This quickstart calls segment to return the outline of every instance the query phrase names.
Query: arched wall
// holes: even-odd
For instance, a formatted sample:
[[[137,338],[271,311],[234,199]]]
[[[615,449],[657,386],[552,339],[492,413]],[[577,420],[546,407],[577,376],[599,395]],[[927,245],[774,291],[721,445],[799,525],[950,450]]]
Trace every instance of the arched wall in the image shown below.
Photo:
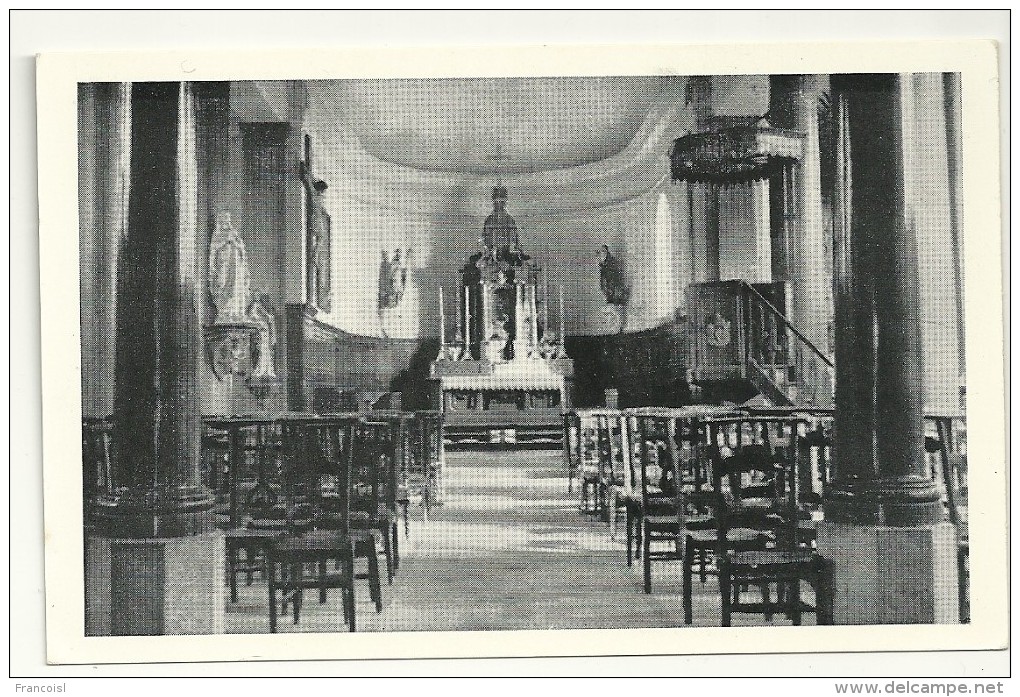
[[[565,298],[567,335],[601,335],[646,329],[669,319],[680,302],[682,291],[671,290],[673,308],[667,308],[660,289],[664,265],[682,265],[689,232],[685,205],[680,205],[677,188],[668,183],[668,148],[673,138],[690,128],[691,118],[684,102],[685,78],[663,79],[659,101],[652,107],[630,145],[614,157],[576,167],[501,177],[509,192],[508,211],[516,219],[522,248],[536,260],[549,286],[550,325],[559,328],[558,296],[561,285]],[[490,211],[494,176],[417,170],[379,160],[365,150],[345,122],[342,94],[313,93],[303,128],[311,136],[316,174],[329,183],[324,202],[333,222],[333,309],[323,320],[349,333],[410,339],[438,337],[438,288],[444,287],[451,336],[458,271],[477,248],[484,219]],[[633,292],[623,317],[608,311],[598,283],[598,251],[604,243],[621,259]],[[377,306],[381,254],[411,249],[409,283],[398,309],[381,312]],[[664,195],[670,210],[670,234],[665,238],[656,229],[657,206]]]

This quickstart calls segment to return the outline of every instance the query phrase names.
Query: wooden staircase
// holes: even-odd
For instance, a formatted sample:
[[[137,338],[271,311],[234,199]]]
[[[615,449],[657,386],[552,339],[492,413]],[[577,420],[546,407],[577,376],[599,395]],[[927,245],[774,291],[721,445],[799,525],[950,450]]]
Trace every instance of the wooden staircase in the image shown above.
[[[745,401],[749,395],[759,395],[775,407],[832,408],[834,401],[834,365],[831,359],[802,334],[776,305],[785,306],[785,286],[781,283],[754,286],[740,279],[691,285],[688,289],[691,382],[701,388],[712,400]]]

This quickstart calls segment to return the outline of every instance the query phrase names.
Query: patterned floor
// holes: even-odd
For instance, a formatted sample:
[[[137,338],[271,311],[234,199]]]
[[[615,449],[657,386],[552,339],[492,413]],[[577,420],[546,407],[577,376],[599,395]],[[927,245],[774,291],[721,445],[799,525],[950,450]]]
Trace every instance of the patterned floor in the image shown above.
[[[383,587],[384,611],[375,613],[365,582],[359,582],[357,605],[358,631],[481,630],[682,627],[680,562],[657,562],[654,567],[654,594],[643,594],[640,564],[627,568],[623,541],[611,539],[607,525],[579,513],[576,497],[569,496],[559,451],[448,452],[443,506],[434,508],[426,522],[421,508],[412,509],[410,537],[401,536],[401,567],[392,585]],[[268,632],[267,590],[257,578],[251,587],[241,586],[238,603],[227,605],[226,626],[229,633]],[[293,625],[289,617],[281,621],[280,632],[342,631],[338,592],[334,591],[325,605],[306,599],[299,625]],[[718,627],[720,620],[718,585],[712,576],[704,586],[695,581],[694,625]],[[760,617],[734,616],[735,626],[763,623]],[[804,615],[805,624],[814,623],[813,615]]]

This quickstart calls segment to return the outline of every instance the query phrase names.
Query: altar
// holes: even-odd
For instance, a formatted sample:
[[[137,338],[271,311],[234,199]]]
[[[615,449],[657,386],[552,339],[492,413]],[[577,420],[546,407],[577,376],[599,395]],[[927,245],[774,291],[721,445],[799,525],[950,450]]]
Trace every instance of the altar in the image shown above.
[[[563,339],[565,332],[563,290],[559,291],[559,333],[551,328],[548,283],[537,264],[520,249],[515,220],[505,211],[507,192],[501,185],[493,189],[493,213],[486,219],[479,251],[467,259],[455,292],[455,336],[449,342],[444,291],[440,286],[440,350],[430,367],[434,408],[443,411],[449,443],[553,443],[559,440],[560,414],[570,407],[574,363],[567,355]]]

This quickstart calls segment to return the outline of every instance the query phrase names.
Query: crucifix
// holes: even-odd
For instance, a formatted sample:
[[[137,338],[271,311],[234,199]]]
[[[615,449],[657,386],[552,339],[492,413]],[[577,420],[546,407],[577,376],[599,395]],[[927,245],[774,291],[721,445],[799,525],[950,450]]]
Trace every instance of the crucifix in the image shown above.
[[[324,206],[324,192],[328,189],[328,184],[314,175],[312,165],[311,136],[306,134],[304,138],[304,159],[300,164],[300,175],[305,189],[306,215],[306,307],[329,312],[331,305],[331,219]]]

